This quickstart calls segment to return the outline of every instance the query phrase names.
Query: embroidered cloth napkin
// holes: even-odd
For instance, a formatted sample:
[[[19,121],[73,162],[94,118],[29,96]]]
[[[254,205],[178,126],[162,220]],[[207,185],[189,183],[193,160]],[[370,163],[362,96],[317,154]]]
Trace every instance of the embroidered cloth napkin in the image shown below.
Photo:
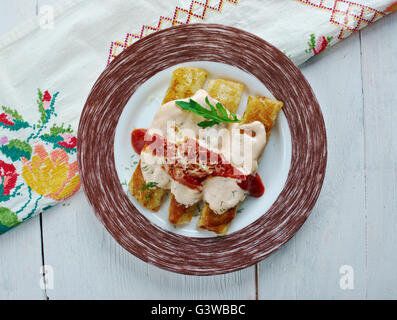
[[[69,0],[53,8],[47,6],[40,9],[41,15],[26,23],[0,39],[0,205],[0,234],[74,195],[81,188],[76,159],[76,132],[81,111],[92,86],[100,74],[118,54],[138,40],[153,32],[176,25],[190,23],[217,23],[237,27],[256,34],[279,48],[297,64],[301,63],[366,26],[397,9],[397,2],[389,0],[167,0]]]

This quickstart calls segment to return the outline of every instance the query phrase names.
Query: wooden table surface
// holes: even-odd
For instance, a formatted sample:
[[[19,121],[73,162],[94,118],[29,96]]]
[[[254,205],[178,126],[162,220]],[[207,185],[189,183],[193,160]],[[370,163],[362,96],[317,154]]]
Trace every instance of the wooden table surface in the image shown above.
[[[327,128],[329,157],[326,177],[320,197],[308,220],[292,240],[271,256],[257,265],[231,274],[207,277],[187,276],[170,273],[142,262],[121,248],[98,221],[82,192],[63,204],[25,223],[14,230],[0,237],[0,299],[384,299],[397,298],[397,127],[397,63],[397,14],[385,18],[309,61],[301,69],[311,84],[321,105]],[[0,36],[37,13],[41,5],[56,3],[60,0],[1,0],[0,5]],[[43,263],[52,279],[45,288],[40,285]],[[342,285],[345,276],[349,276],[350,288]]]

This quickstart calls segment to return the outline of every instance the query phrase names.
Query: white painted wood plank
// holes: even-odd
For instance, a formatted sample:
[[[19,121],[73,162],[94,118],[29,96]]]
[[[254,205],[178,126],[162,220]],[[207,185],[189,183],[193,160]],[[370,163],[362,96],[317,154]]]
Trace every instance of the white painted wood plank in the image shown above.
[[[397,32],[397,16],[390,16],[378,22],[362,32],[362,59],[364,102],[366,179],[367,231],[368,236],[367,255],[367,268],[368,286],[367,299],[397,299],[397,293],[397,157],[397,44],[395,40]]]
[[[0,300],[7,299],[45,299],[45,291],[41,289],[40,284],[41,275],[40,268],[42,264],[40,231],[39,218],[37,217],[0,236],[0,250],[1,254],[0,263]]]
[[[308,62],[302,69],[318,98],[326,123],[328,139],[328,162],[326,178],[320,197],[310,217],[292,240],[280,250],[259,265],[259,299],[357,299],[365,297],[365,247],[364,168],[364,145],[362,93],[359,37],[356,35]],[[339,270],[342,265],[351,265],[355,272],[355,289],[343,291],[339,285]]]
[[[54,289],[46,291],[50,299],[217,299],[255,299],[255,278],[254,267],[228,275],[205,277],[184,276],[162,270],[141,261],[121,248],[107,232],[94,215],[93,211],[86,200],[84,194],[80,193],[64,205],[51,210],[43,216],[45,263],[54,269]]]
[[[36,8],[37,0],[0,0],[0,36],[11,30],[16,27],[20,24],[33,17],[36,15]]]
[[[42,299],[45,297],[44,292],[40,287],[39,282],[41,277],[40,268],[42,263],[40,231],[40,222],[38,216],[5,234],[0,236],[0,250],[1,254],[0,263],[0,299]],[[36,0],[2,0],[0,3],[0,36],[11,30],[19,24],[36,15]]]

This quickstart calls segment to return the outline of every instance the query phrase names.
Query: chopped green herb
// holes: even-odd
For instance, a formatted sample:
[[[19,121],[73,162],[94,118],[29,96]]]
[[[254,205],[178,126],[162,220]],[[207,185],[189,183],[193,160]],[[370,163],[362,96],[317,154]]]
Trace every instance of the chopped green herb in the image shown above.
[[[158,185],[158,183],[154,182],[150,182],[148,183],[144,186],[142,187],[142,191],[145,191],[147,189],[156,188]]]
[[[210,109],[210,110],[204,107],[192,99],[188,102],[178,101],[175,103],[184,110],[192,112],[201,116],[208,120],[198,123],[198,126],[205,128],[214,126],[223,122],[230,123],[238,123],[242,121],[238,119],[236,114],[232,113],[229,115],[225,108],[221,103],[217,103],[216,107],[212,105],[206,96],[206,102]]]

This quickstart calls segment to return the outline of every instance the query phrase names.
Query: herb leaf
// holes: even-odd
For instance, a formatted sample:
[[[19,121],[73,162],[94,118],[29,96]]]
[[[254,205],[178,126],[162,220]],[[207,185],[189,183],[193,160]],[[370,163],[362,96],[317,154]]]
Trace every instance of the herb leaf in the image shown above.
[[[199,123],[198,122],[198,126],[202,127],[203,128],[211,127],[218,124],[218,122],[211,120],[209,121],[203,121]]]
[[[225,122],[226,123],[238,123],[242,121],[238,119],[236,114],[232,113],[229,115],[225,108],[221,103],[217,103],[216,107],[212,105],[207,96],[205,100],[210,109],[210,110],[204,107],[192,99],[188,102],[180,101],[176,101],[176,104],[184,110],[192,112],[201,116],[208,120],[198,123],[198,127],[199,126],[203,128],[211,127],[218,124]]]
[[[217,103],[216,106],[222,115],[226,118],[228,118],[228,115],[226,110],[221,103]]]
[[[148,183],[144,186],[142,187],[142,191],[145,191],[147,189],[156,188],[158,185],[158,183],[154,182],[150,182]]]

